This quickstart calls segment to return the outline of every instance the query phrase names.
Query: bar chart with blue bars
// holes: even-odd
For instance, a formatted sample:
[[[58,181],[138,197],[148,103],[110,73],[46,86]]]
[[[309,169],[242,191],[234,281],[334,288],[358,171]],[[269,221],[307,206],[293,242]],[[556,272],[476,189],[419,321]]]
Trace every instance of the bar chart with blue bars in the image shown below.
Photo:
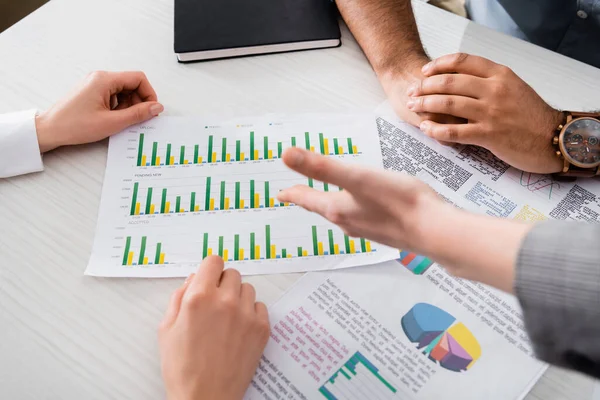
[[[425,273],[434,263],[433,261],[424,256],[409,252],[408,251],[400,250],[400,255],[398,261],[406,268],[412,272],[416,275],[421,275]]]
[[[398,391],[392,384],[382,377],[378,368],[373,365],[362,353],[356,352],[337,372],[320,387],[319,391],[323,397],[329,400],[391,399],[395,398]]]

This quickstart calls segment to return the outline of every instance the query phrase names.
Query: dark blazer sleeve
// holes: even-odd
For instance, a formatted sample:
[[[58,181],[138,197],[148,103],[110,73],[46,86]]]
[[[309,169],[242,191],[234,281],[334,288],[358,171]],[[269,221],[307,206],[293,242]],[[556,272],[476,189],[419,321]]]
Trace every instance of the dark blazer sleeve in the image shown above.
[[[519,252],[516,269],[515,291],[522,307],[526,327],[537,356],[548,363],[576,370],[600,379],[600,224],[591,224],[557,221],[548,221],[536,225],[526,237]]]

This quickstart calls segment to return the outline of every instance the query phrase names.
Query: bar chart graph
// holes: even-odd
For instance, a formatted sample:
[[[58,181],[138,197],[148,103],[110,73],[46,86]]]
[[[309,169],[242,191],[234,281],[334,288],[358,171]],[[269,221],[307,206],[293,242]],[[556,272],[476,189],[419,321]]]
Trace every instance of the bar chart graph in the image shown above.
[[[147,265],[145,266],[152,265],[167,264],[165,254],[162,250],[162,243],[156,243],[154,254],[150,250],[150,246],[147,242],[147,236],[141,236],[140,243],[137,253],[134,249],[131,236],[126,238],[123,256],[122,265],[124,266]]]
[[[326,400],[351,400],[374,399],[393,399],[398,391],[389,381],[382,376],[379,369],[360,352],[356,352],[338,371],[319,388],[319,392]]]

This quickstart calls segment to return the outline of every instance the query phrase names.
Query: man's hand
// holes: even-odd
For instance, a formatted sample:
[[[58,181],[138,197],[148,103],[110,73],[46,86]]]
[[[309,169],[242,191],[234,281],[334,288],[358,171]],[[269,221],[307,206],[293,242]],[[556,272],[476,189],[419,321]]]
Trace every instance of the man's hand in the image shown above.
[[[42,153],[52,150],[60,146],[81,144],[99,141],[109,136],[119,132],[136,123],[140,123],[160,114],[164,109],[162,105],[157,102],[157,95],[143,72],[94,72],[87,77],[79,88],[45,112],[41,113],[36,119],[39,146]]]
[[[468,124],[442,124],[431,121],[423,121],[419,127],[429,136],[439,141],[478,145],[490,150],[499,158],[513,166],[528,172],[543,173],[553,173],[561,170],[562,162],[556,155],[551,143],[554,132],[563,119],[562,113],[549,106],[535,91],[508,68],[483,58],[464,54],[455,54],[442,57],[425,66],[422,71],[427,78],[409,88],[407,94],[412,97],[407,106],[411,111],[448,114],[468,120]]]
[[[204,260],[196,274],[192,276],[172,295],[168,309],[159,329],[159,339],[163,376],[169,400],[191,400],[204,399],[241,400],[255,372],[269,337],[270,332],[267,309],[263,303],[257,302],[255,290],[250,284],[242,283],[239,272],[233,269],[223,270],[224,264],[221,258],[213,256]]]
[[[346,234],[355,237],[364,237],[397,248],[409,248],[415,251],[428,251],[421,231],[427,229],[426,219],[431,218],[446,207],[430,187],[416,179],[404,174],[370,169],[354,165],[347,165],[319,155],[297,148],[290,148],[283,153],[283,162],[292,169],[306,176],[341,187],[345,190],[338,192],[322,192],[300,185],[283,191],[278,194],[279,201],[294,203],[310,211],[318,213],[343,229]]]

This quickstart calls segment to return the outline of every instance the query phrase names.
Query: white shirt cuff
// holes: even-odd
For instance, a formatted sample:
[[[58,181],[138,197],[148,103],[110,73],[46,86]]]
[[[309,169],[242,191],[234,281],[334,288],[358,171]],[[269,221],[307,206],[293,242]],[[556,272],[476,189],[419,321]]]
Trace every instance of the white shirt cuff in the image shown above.
[[[40,171],[44,170],[38,142],[35,120],[37,110],[29,110],[27,111],[0,115],[0,178],[5,178]]]

